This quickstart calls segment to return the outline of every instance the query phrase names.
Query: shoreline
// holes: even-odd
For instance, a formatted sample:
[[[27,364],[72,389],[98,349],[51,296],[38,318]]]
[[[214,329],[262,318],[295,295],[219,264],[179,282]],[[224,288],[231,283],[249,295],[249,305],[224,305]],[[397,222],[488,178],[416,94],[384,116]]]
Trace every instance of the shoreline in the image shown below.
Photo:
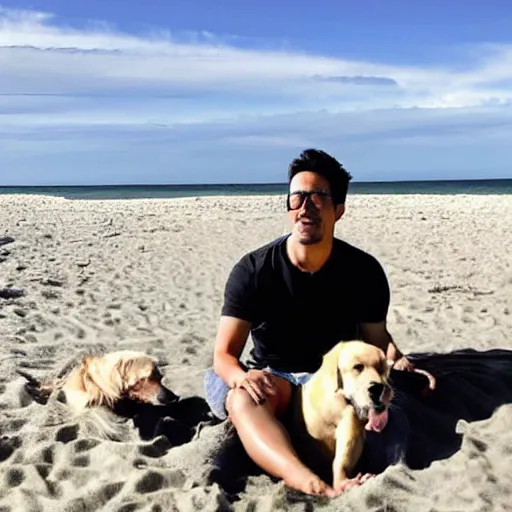
[[[0,197],[10,194],[33,195],[42,195],[84,200],[91,199],[145,199],[160,198],[165,199],[187,197],[218,197],[247,195],[253,197],[272,195],[285,195],[287,191],[287,183],[257,183],[253,184],[207,184],[199,185],[195,184],[155,185],[107,185],[85,186],[81,185],[57,186],[26,186],[18,187],[6,186],[0,187]],[[512,179],[496,178],[492,179],[456,180],[378,181],[356,181],[352,180],[349,186],[349,196],[372,195],[512,195]]]

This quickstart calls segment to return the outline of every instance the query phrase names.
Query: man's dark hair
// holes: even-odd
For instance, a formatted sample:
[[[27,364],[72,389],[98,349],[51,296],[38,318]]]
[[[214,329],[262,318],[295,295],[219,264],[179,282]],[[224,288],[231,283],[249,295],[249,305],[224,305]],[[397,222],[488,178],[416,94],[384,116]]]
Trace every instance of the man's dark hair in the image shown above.
[[[323,176],[329,183],[332,197],[334,204],[341,204],[345,203],[349,181],[353,178],[336,159],[324,151],[315,149],[306,149],[296,158],[290,163],[288,171],[288,182],[290,183],[293,177],[300,172],[307,171],[313,172]]]

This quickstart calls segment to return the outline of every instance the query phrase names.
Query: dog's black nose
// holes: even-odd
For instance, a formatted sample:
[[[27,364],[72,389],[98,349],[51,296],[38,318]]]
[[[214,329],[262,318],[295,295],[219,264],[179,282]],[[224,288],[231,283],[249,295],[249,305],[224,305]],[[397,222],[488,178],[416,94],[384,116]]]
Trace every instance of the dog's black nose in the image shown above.
[[[170,390],[162,386],[159,392],[157,397],[159,402],[164,405],[169,404],[175,402],[179,400],[179,396],[178,396]]]
[[[369,388],[369,392],[371,401],[375,403],[380,403],[381,401],[382,395],[384,391],[384,384],[383,384],[379,382],[371,382]]]

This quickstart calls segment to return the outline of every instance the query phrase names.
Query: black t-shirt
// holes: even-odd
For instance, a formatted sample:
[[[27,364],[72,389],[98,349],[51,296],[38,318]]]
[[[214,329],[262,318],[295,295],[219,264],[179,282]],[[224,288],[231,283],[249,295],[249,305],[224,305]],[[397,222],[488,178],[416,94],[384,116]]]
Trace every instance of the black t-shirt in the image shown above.
[[[226,283],[222,315],[240,318],[251,322],[251,333],[254,346],[251,351],[248,366],[255,368],[271,367],[279,371],[298,372],[314,372],[319,368],[324,354],[340,341],[359,338],[358,324],[368,322],[377,322],[385,320],[390,300],[390,292],[387,278],[379,262],[371,255],[339,239],[335,239],[330,257],[322,268],[314,273],[303,272],[291,263],[286,250],[288,234],[247,254],[239,260],[233,268]]]

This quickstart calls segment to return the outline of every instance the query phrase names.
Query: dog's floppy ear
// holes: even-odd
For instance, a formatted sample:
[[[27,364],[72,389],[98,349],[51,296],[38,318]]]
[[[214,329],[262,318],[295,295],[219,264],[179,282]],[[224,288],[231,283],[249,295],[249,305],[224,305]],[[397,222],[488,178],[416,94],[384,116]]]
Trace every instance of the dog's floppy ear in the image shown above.
[[[323,356],[323,361],[322,365],[323,369],[323,377],[325,380],[328,388],[334,393],[339,390],[343,390],[343,381],[341,373],[339,369],[339,357],[340,353],[343,348],[343,343],[339,343]]]
[[[113,366],[113,370],[116,374],[116,375],[119,379],[124,380],[125,377],[128,372],[130,364],[130,360],[119,359]]]
[[[132,359],[121,359],[117,361],[113,367],[113,371],[112,380],[115,385],[118,389],[119,393],[122,393],[126,386],[128,382],[131,371],[134,365]]]
[[[86,356],[83,360],[81,367],[79,369],[79,374],[82,385],[89,398],[88,403],[89,406],[107,405],[111,407],[118,398],[118,392],[112,384],[114,384],[116,375],[108,371],[105,373],[105,367],[103,362],[94,357]]]

